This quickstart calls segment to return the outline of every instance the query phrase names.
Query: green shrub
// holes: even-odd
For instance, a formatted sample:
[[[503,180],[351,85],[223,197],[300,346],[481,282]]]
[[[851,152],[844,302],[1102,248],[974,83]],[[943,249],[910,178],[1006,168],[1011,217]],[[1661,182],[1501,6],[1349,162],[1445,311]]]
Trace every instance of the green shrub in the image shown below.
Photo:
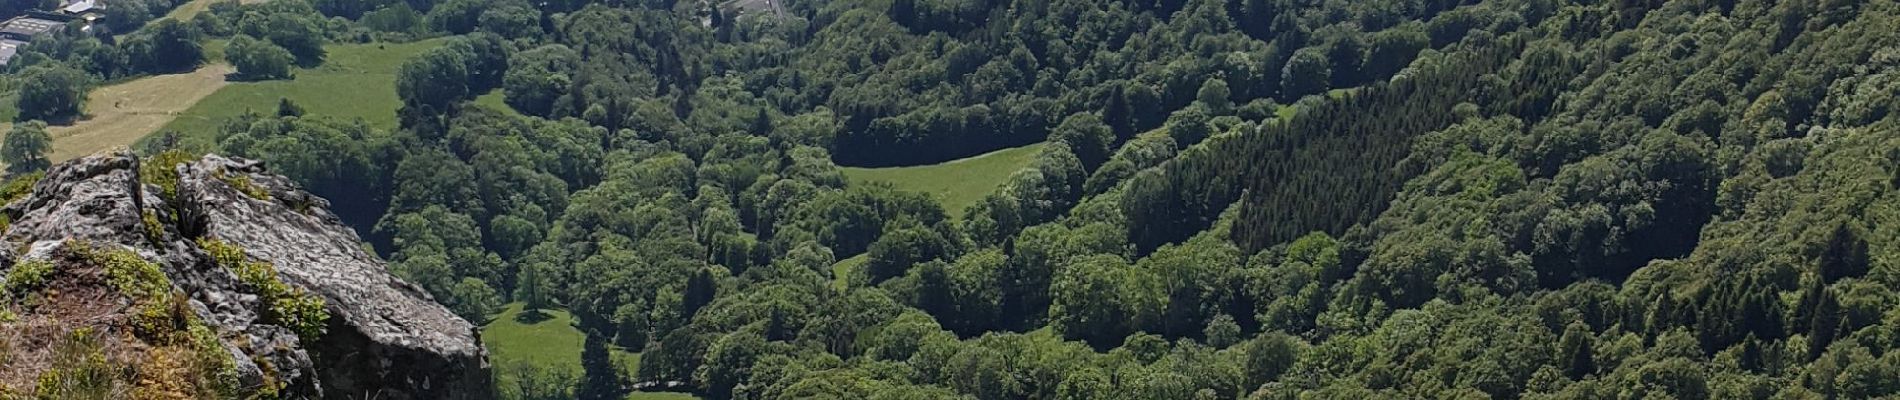
[[[16,264],[8,273],[4,282],[0,284],[0,294],[9,294],[17,290],[32,288],[43,284],[50,275],[54,266],[49,262],[44,260],[30,260]]]
[[[157,264],[144,259],[135,252],[127,249],[119,249],[105,252],[91,251],[87,258],[105,268],[108,284],[116,290],[139,301],[154,303],[167,303],[171,293],[171,285],[169,280],[163,273]]]
[[[236,174],[228,174],[220,172],[216,176],[228,185],[250,197],[259,200],[268,200],[271,198],[269,192],[263,188],[257,185],[250,179],[248,175]]]
[[[143,161],[139,168],[139,174],[142,182],[156,186],[160,189],[161,197],[169,201],[176,198],[179,178],[176,166],[195,160],[198,157],[180,150],[169,150],[153,156]]]
[[[175,298],[171,282],[156,263],[147,260],[131,249],[100,250],[83,241],[67,241],[66,250],[104,270],[108,286],[131,299],[135,307],[132,323],[137,333],[146,338],[163,338],[177,330],[182,314],[187,314],[186,307]]]
[[[23,174],[10,179],[0,186],[0,205],[8,204],[31,193],[35,185],[44,178],[44,172],[32,172],[34,173]]]
[[[207,326],[194,320],[188,331],[190,345],[194,350],[194,363],[198,370],[198,375],[202,381],[200,387],[214,391],[218,398],[237,398],[240,383],[235,361],[230,353],[226,351],[216,334]]]
[[[300,289],[291,287],[280,280],[272,264],[248,259],[243,249],[224,241],[202,237],[198,242],[219,266],[233,271],[243,283],[253,288],[259,295],[268,300],[268,316],[273,323],[292,329],[305,341],[313,340],[323,332],[324,326],[329,316],[324,309],[324,300]]]
[[[149,241],[157,242],[164,237],[164,228],[156,212],[150,208],[142,211],[142,225]]]
[[[120,249],[96,254],[92,260],[105,268],[109,285],[134,300],[136,307],[133,323],[137,332],[146,337],[163,337],[174,331],[181,305],[174,303],[170,281],[163,273],[157,264],[146,260],[131,250]]]

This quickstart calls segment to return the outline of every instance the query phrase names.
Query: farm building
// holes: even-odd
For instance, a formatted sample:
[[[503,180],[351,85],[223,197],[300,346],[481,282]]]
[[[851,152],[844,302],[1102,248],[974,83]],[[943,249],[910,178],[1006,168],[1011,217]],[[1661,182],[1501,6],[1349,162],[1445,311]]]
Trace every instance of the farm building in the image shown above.
[[[64,25],[70,17],[34,12],[0,22],[0,67],[9,64],[20,48],[38,36],[54,30]]]

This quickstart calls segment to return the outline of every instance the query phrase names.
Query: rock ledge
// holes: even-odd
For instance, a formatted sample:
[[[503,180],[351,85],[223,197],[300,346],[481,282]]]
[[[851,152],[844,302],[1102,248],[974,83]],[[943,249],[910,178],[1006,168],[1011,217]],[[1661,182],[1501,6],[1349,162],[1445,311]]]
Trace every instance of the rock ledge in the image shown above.
[[[85,269],[60,263],[56,250],[81,242],[89,248],[130,250],[157,265],[196,316],[231,354],[242,386],[253,393],[275,386],[283,398],[494,399],[489,364],[476,327],[433,301],[423,290],[386,272],[385,263],[364,249],[359,238],[329,211],[327,201],[309,194],[284,177],[268,174],[260,162],[212,156],[174,166],[175,179],[141,179],[140,159],[127,153],[86,157],[54,166],[30,193],[0,208],[0,214],[12,220],[3,237],[14,245],[0,252],[0,277],[27,260],[51,260],[57,268]],[[271,323],[269,301],[209,255],[198,240],[217,240],[243,249],[248,259],[273,265],[278,279],[295,291],[320,297],[329,316],[319,336],[300,339],[291,328]],[[0,310],[13,309],[30,322],[0,323],[0,333],[12,332],[16,337],[58,336],[37,331],[52,329],[105,331],[108,337],[134,337],[126,318],[65,321],[55,314],[64,296],[35,297],[32,304],[0,294]],[[0,375],[0,394],[24,377],[31,378],[31,370]],[[143,172],[167,176],[165,168],[147,167]],[[146,182],[175,183],[175,188],[162,188]]]

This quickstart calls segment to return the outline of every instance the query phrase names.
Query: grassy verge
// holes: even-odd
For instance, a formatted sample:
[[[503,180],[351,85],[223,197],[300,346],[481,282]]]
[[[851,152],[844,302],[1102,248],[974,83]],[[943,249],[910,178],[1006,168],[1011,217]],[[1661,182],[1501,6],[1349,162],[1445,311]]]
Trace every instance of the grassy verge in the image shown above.
[[[965,209],[974,204],[1003,185],[1013,173],[1030,163],[1039,152],[1042,144],[1006,149],[939,164],[916,166],[877,168],[842,168],[847,177],[855,182],[883,181],[893,184],[897,189],[931,194],[941,202],[947,212],[954,217],[961,216]]]

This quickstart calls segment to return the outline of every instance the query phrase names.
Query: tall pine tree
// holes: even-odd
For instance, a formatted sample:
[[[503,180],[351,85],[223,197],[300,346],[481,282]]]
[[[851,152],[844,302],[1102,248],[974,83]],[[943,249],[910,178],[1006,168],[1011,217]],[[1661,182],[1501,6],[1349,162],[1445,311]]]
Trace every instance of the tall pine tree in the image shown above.
[[[689,278],[680,305],[680,316],[688,320],[701,308],[713,301],[717,291],[710,271],[702,268]]]
[[[1819,258],[1821,276],[1829,283],[1843,278],[1864,275],[1868,268],[1868,250],[1866,242],[1862,239],[1858,231],[1848,221],[1841,221],[1831,233],[1825,248]]]
[[[1808,350],[1807,359],[1811,361],[1818,358],[1836,338],[1842,324],[1840,305],[1832,291],[1823,290],[1820,294],[1820,299],[1815,309],[1811,312],[1810,329],[1808,337]]]
[[[523,265],[517,274],[515,300],[523,303],[523,312],[532,315],[538,314],[543,310],[552,307],[550,281],[546,275],[541,264],[531,263]]]
[[[1571,379],[1580,380],[1587,376],[1596,373],[1596,366],[1594,360],[1594,338],[1589,328],[1580,321],[1572,321],[1566,328],[1560,339],[1559,346],[1562,357],[1560,361],[1565,363],[1566,372]]]
[[[576,398],[580,400],[616,400],[621,398],[622,393],[619,372],[613,363],[604,338],[597,334],[589,333],[586,337],[581,355],[581,364],[583,371],[583,378],[575,392]]]

